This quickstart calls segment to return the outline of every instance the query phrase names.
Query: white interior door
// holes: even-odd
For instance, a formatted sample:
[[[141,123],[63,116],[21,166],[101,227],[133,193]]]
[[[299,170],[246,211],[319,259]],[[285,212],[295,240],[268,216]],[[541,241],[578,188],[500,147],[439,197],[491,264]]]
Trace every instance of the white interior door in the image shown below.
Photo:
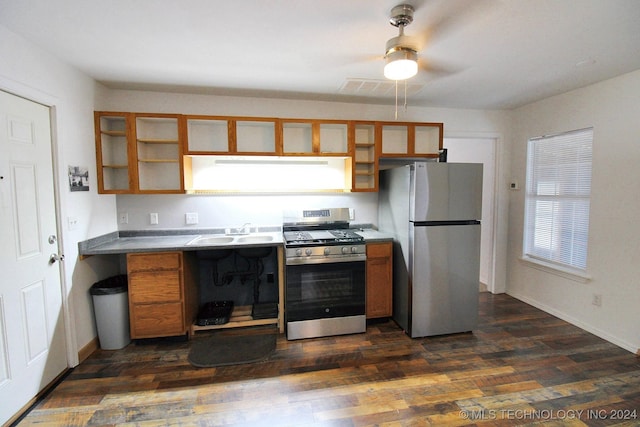
[[[0,91],[0,307],[0,403],[0,423],[4,423],[23,407],[67,367],[60,272],[60,261],[50,262],[51,254],[58,254],[51,140],[50,112],[48,107]]]
[[[483,163],[483,193],[481,227],[480,282],[487,286],[490,291],[494,290],[493,275],[495,240],[494,241],[495,222],[494,213],[495,199],[496,159],[496,138],[445,138],[444,145],[448,150],[447,156],[448,162],[456,163]]]

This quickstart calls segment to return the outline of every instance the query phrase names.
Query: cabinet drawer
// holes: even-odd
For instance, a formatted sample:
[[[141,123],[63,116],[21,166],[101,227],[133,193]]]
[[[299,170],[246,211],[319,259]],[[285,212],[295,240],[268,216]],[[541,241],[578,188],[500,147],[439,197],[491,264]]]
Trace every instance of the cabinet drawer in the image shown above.
[[[181,268],[181,254],[177,252],[171,253],[159,253],[127,254],[127,267],[129,272],[139,271],[162,270],[176,270]]]
[[[131,321],[131,334],[133,338],[139,338],[178,335],[185,333],[185,328],[183,322],[182,304],[179,302],[171,303],[144,305],[145,304],[136,305],[133,311]]]
[[[129,274],[129,297],[133,303],[142,303],[163,302],[180,301],[182,297],[180,271],[151,271],[147,272],[140,272]]]
[[[369,258],[386,257],[390,257],[392,254],[392,243],[391,242],[387,243],[372,244],[374,243],[367,244],[366,249],[367,257]]]

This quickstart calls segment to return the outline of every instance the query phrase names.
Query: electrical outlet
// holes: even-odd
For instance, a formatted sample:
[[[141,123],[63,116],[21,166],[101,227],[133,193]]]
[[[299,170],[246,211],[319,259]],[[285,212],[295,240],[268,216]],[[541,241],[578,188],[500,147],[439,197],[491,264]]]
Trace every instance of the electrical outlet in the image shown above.
[[[602,306],[602,295],[600,294],[593,294],[592,304],[595,306],[600,307]]]
[[[128,213],[124,212],[120,212],[122,213],[119,213],[119,223],[122,224],[128,224]]]
[[[152,225],[156,225],[160,222],[159,221],[158,213],[150,213],[149,216],[150,224]]]
[[[353,208],[349,208],[349,218],[350,220],[354,220],[355,218],[355,212]]]
[[[198,214],[196,213],[185,213],[185,221],[186,225],[191,225],[198,224]]]

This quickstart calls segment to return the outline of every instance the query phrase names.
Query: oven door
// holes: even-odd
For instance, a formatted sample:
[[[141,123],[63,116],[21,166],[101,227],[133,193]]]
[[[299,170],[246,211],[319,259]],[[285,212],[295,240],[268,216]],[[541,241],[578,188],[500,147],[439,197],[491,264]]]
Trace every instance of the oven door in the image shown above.
[[[285,308],[286,322],[291,322],[342,317],[359,316],[365,316],[365,290],[366,286],[365,277],[365,261],[353,261],[349,262],[334,262],[315,264],[286,265]]]

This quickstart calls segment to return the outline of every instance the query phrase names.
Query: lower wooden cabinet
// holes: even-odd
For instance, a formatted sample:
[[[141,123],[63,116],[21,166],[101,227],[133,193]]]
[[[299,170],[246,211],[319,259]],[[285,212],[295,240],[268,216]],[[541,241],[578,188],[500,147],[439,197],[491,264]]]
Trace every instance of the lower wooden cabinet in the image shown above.
[[[194,273],[194,262],[189,253],[177,252],[159,252],[155,253],[127,253],[127,268],[129,287],[130,335],[135,339],[182,335],[189,332],[191,324],[197,314],[198,301],[197,294],[197,283],[193,283]]]
[[[368,243],[366,246],[367,259],[366,264],[366,275],[367,279],[366,294],[366,315],[367,319],[386,317],[392,316],[392,293],[393,279],[392,268],[393,242],[384,242],[382,243]]]

